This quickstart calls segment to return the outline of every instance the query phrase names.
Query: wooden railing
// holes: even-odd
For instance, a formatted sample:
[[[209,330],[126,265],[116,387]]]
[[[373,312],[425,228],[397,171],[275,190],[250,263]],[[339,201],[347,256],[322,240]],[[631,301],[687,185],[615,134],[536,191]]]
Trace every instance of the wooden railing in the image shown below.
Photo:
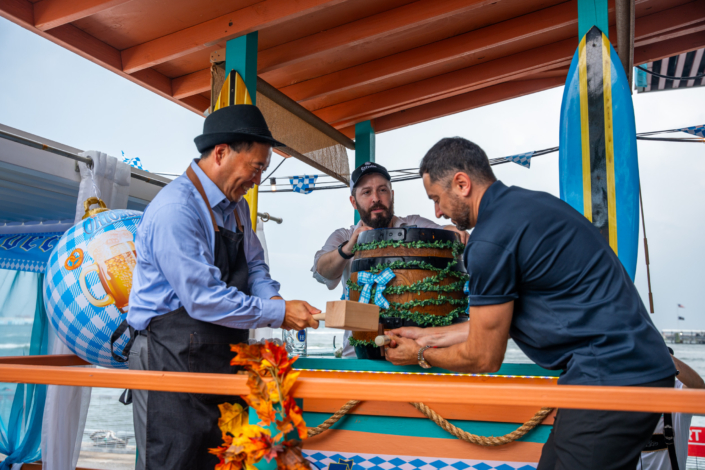
[[[424,402],[458,404],[503,405],[653,412],[682,412],[705,415],[705,390],[683,390],[637,387],[519,385],[515,384],[452,383],[439,388],[438,384],[410,380],[405,376],[391,379],[386,377],[383,384],[375,380],[352,375],[342,378],[299,377],[292,394],[298,398],[317,398],[404,402]],[[244,375],[141,371],[66,367],[87,364],[73,355],[53,356],[44,356],[0,358],[0,382],[47,384],[197,393],[246,395],[249,391]]]

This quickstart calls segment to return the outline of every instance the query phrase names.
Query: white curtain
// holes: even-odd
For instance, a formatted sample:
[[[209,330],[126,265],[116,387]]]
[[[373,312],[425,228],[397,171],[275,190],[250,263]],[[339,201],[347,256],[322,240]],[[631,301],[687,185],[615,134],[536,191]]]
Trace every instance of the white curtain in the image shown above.
[[[78,461],[91,393],[91,387],[48,386],[42,429],[42,458],[44,470],[64,470],[75,469]],[[78,163],[81,177],[74,224],[78,223],[84,215],[84,201],[90,197],[96,196],[103,200],[109,209],[126,209],[128,200],[130,183],[130,167],[107,154],[95,151],[87,151],[79,155],[92,158],[93,164],[92,169],[83,163]],[[60,341],[53,329],[49,332],[51,354],[72,354],[69,348]]]

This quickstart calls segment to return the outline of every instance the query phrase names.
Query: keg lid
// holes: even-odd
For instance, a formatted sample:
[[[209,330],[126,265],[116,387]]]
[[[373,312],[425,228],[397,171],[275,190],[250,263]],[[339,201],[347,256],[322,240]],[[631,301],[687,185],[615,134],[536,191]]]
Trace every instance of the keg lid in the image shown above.
[[[407,227],[401,227],[397,228],[383,228],[366,231],[360,234],[356,244],[362,244],[381,241],[404,241],[408,242],[421,241],[433,242],[434,241],[456,241],[460,242],[460,237],[458,233],[443,229]]]

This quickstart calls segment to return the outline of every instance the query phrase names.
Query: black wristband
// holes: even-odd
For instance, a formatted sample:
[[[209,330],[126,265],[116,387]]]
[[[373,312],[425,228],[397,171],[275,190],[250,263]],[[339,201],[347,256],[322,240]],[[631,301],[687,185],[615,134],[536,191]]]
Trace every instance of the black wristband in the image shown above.
[[[349,241],[350,240],[346,240],[346,241],[339,245],[338,248],[338,252],[341,257],[346,260],[352,259],[354,255],[352,254],[348,255],[346,254],[342,251],[342,247],[348,243]]]

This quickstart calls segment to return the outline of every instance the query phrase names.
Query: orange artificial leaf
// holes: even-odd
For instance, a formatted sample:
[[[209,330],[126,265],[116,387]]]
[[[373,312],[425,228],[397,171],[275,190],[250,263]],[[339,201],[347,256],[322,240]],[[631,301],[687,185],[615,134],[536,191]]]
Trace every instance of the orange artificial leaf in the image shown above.
[[[299,442],[293,441],[288,441],[283,444],[283,450],[279,452],[276,459],[277,463],[277,470],[311,470],[310,464],[302,455]]]
[[[262,349],[261,355],[262,361],[261,368],[272,368],[278,371],[278,375],[282,375],[288,371],[297,358],[295,357],[289,359],[288,354],[284,345],[280,346],[272,342],[267,341]]]
[[[260,420],[262,425],[267,426],[271,424],[276,419],[276,415],[272,405],[272,402],[262,397],[258,394],[251,394],[243,397],[247,403],[256,413]]]
[[[288,397],[284,403],[284,409],[285,413],[291,421],[292,424],[296,429],[301,439],[306,439],[308,435],[307,427],[305,422],[302,416],[302,412],[301,408],[297,405],[293,397]]]
[[[285,375],[281,381],[281,385],[280,386],[283,397],[287,398],[292,387],[301,373],[300,371],[291,371]]]
[[[237,436],[243,426],[248,424],[248,414],[239,403],[232,404],[225,403],[218,406],[221,414],[221,416],[218,421],[218,426],[224,434],[229,433],[233,436]]]
[[[238,365],[246,367],[259,367],[262,357],[262,351],[263,345],[259,344],[254,344],[250,345],[245,343],[231,345],[231,351],[238,353],[231,361],[231,365],[235,366]]]
[[[294,430],[294,426],[290,418],[288,416],[281,420],[277,420],[276,423],[277,430],[280,431],[275,437],[274,440],[278,443],[281,439],[285,438],[288,433]]]

